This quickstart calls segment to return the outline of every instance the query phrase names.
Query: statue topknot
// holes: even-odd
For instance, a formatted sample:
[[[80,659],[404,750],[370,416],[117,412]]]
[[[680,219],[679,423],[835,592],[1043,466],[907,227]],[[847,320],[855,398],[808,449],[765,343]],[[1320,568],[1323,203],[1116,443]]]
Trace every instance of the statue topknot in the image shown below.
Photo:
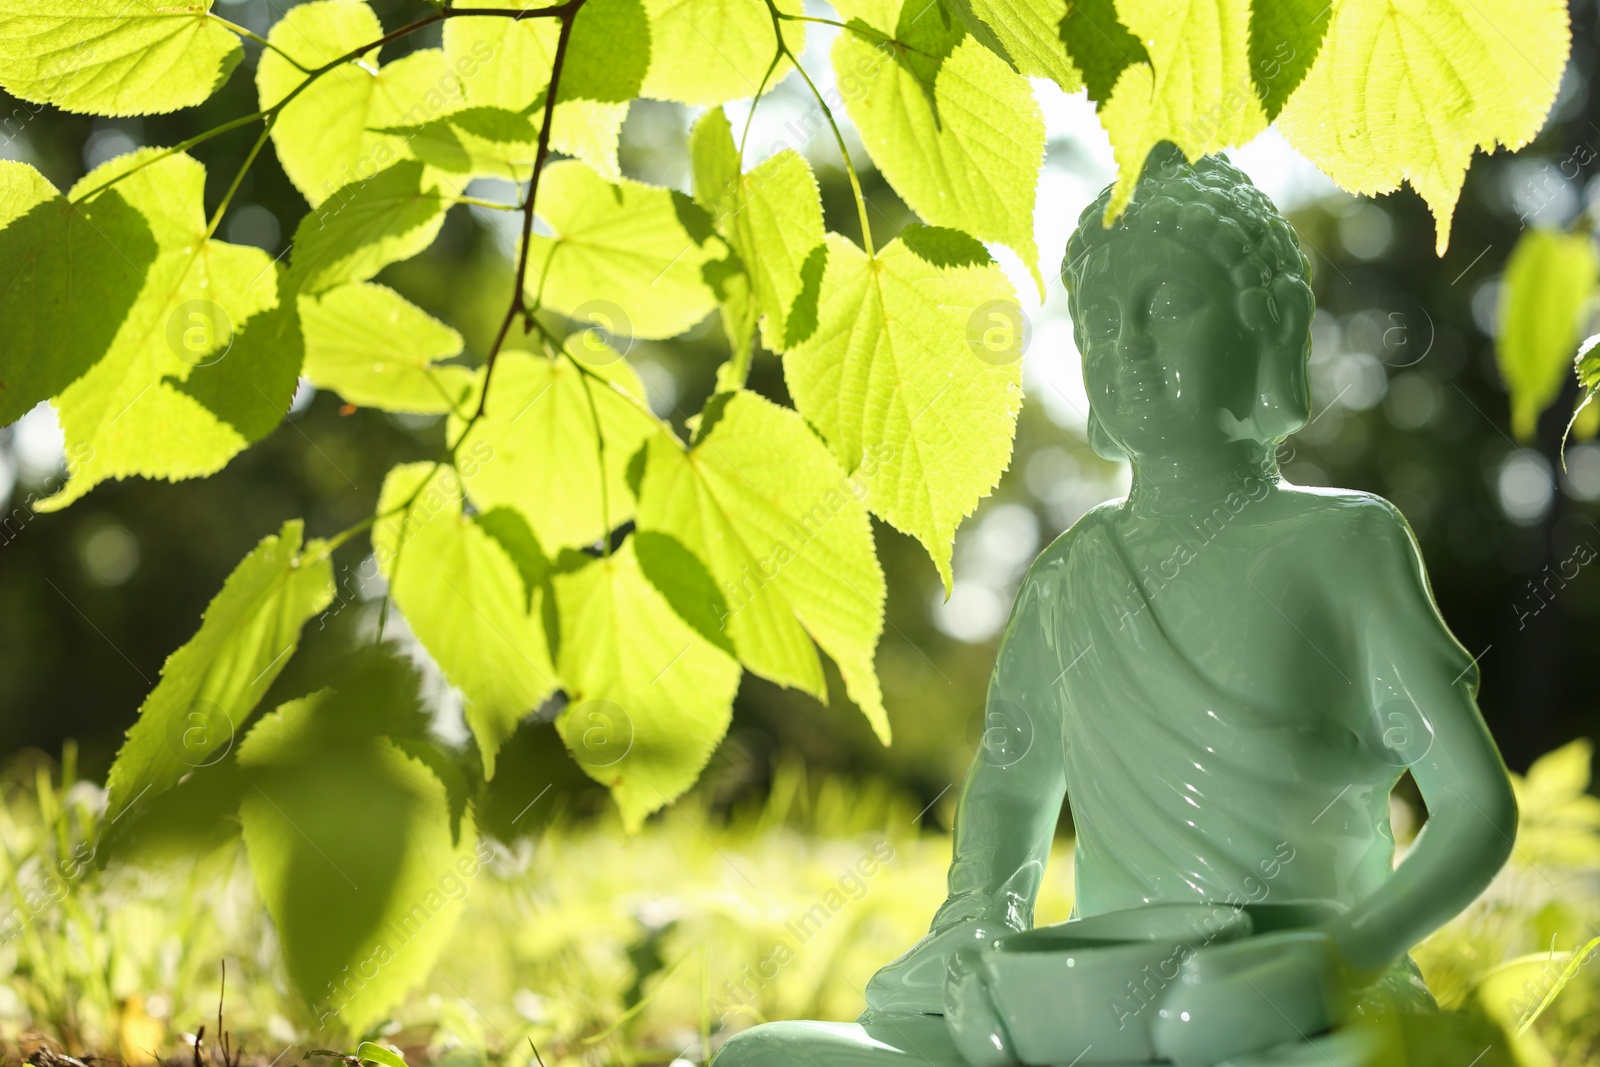
[[[1294,282],[1310,300],[1310,264],[1302,252],[1294,231],[1267,196],[1254,185],[1246,174],[1222,157],[1205,156],[1191,164],[1174,145],[1164,142],[1150,152],[1132,200],[1122,216],[1109,227],[1101,224],[1114,187],[1108,186],[1082,214],[1068,243],[1061,273],[1076,315],[1076,295],[1090,254],[1120,234],[1132,230],[1168,234],[1204,251],[1229,273],[1240,292],[1259,287],[1279,295],[1284,291],[1283,281]]]

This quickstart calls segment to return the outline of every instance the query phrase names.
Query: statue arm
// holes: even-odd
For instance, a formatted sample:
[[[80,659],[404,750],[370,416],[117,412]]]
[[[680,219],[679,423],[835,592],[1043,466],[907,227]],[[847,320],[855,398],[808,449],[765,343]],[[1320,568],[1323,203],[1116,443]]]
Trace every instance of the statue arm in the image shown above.
[[[1485,888],[1511,852],[1518,814],[1506,769],[1476,704],[1477,670],[1470,656],[1450,634],[1435,606],[1417,545],[1399,513],[1385,503],[1372,509],[1354,543],[1363,574],[1355,587],[1363,590],[1353,623],[1361,654],[1361,683],[1378,719],[1381,742],[1409,767],[1428,809],[1426,824],[1404,861],[1387,881],[1335,923],[1332,933],[1344,961],[1364,972],[1384,968],[1468,905]]]
[[[1209,1063],[1242,1050],[1232,1038],[1265,996],[1274,1007],[1333,1024],[1348,1014],[1366,990],[1409,950],[1465,907],[1483,890],[1510,852],[1516,826],[1516,808],[1506,770],[1475,704],[1476,672],[1470,657],[1449,633],[1434,604],[1418,550],[1402,517],[1387,503],[1371,497],[1363,501],[1319,562],[1326,605],[1343,624],[1348,678],[1359,690],[1354,699],[1369,710],[1368,739],[1388,749],[1387,762],[1408,764],[1426,801],[1429,819],[1406,858],[1376,889],[1321,927],[1326,939],[1261,947],[1270,935],[1203,947],[1185,965],[1185,976],[1164,997],[1155,1041],[1168,1057]]]
[[[1032,928],[1033,911],[1066,789],[1059,744],[1053,729],[1046,735],[1041,717],[1033,713],[1033,746],[1016,762],[1004,763],[1010,754],[980,747],[959,793],[953,832],[953,854],[948,876],[948,897],[933,918],[932,931],[973,919],[1004,926],[1001,933]],[[996,702],[993,685],[985,723],[987,737],[1004,730],[1016,737],[1010,726],[1028,705]]]
[[[1022,585],[1003,638],[987,698],[983,736],[958,796],[947,897],[934,916],[929,933],[908,952],[876,974],[865,991],[869,1010],[942,1013],[945,960],[954,950],[1032,926],[1034,906],[1065,793],[1058,699],[1052,694],[1059,673],[1044,604],[1052,600],[1038,564]]]

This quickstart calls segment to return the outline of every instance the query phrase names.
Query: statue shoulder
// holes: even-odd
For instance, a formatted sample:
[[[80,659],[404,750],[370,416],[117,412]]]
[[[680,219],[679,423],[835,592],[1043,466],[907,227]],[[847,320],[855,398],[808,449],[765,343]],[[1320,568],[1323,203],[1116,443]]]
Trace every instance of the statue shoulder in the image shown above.
[[[1327,560],[1323,572],[1340,582],[1397,566],[1420,566],[1420,554],[1410,525],[1396,506],[1377,494],[1347,489],[1295,487],[1288,490],[1289,503],[1309,547]]]
[[[1036,559],[1030,571],[1030,578],[1039,572],[1064,563],[1072,554],[1074,547],[1102,532],[1121,512],[1127,498],[1119,497],[1098,504],[1082,515],[1045,547]]]

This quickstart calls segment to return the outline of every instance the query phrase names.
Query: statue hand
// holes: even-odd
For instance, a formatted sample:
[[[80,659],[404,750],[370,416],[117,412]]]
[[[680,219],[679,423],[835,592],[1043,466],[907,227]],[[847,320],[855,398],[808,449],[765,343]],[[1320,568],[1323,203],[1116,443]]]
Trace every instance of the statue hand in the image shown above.
[[[965,920],[928,934],[901,956],[878,971],[868,983],[865,992],[868,1009],[872,1012],[944,1014],[944,990],[948,958],[960,948],[982,946],[1011,931],[1005,924],[979,918]]]
[[[1253,936],[1240,941],[1203,947],[1188,958],[1163,999],[1151,1032],[1156,1050],[1179,1067],[1205,1067],[1233,1056],[1320,1033],[1345,1017],[1358,992],[1372,977],[1345,966],[1328,930],[1316,928]]]

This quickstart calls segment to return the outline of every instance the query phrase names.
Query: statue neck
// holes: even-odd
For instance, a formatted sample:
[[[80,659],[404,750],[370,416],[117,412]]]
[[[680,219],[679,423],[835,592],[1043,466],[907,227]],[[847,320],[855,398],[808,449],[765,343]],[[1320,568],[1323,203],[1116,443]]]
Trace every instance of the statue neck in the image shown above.
[[[1197,505],[1222,501],[1235,492],[1254,498],[1261,497],[1263,483],[1274,486],[1279,478],[1275,445],[1250,440],[1233,442],[1204,450],[1157,456],[1143,456],[1134,458],[1132,484],[1128,498],[1129,507],[1136,513],[1159,514],[1190,511]]]

